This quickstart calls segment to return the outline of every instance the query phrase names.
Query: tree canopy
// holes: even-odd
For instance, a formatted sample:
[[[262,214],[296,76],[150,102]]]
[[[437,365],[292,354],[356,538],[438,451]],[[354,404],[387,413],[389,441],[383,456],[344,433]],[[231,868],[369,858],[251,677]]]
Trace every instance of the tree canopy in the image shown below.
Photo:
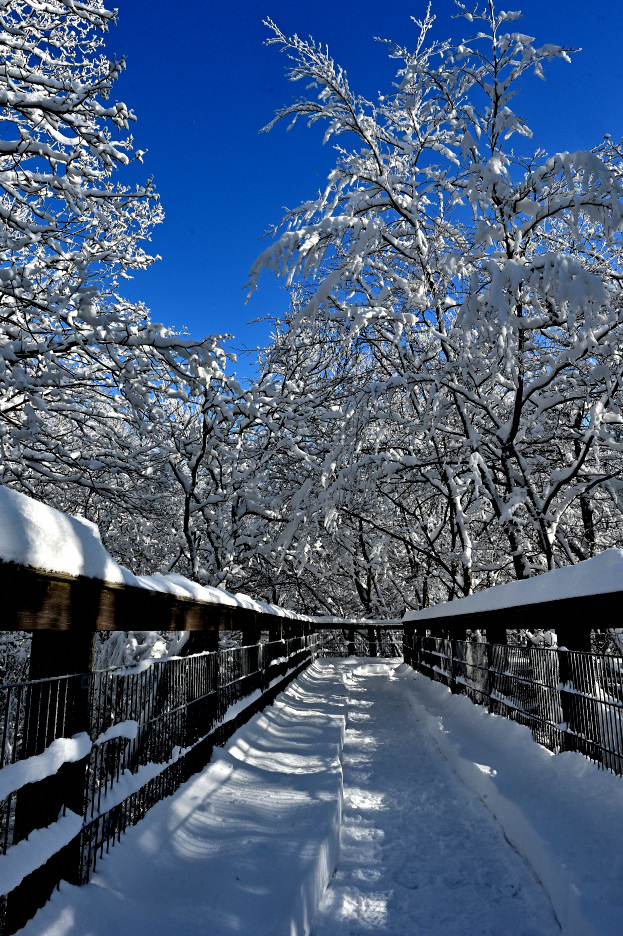
[[[399,579],[410,565],[422,585],[402,588],[412,602],[423,599],[424,580],[433,575],[449,597],[510,576],[520,578],[583,558],[618,540],[621,436],[621,150],[607,139],[588,152],[552,154],[528,149],[529,126],[509,105],[526,70],[542,77],[545,64],[553,58],[569,59],[571,50],[552,45],[537,47],[530,35],[510,31],[521,14],[498,12],[489,3],[480,14],[457,4],[471,33],[459,43],[427,41],[434,19],[428,11],[415,50],[389,43],[390,54],[400,62],[394,87],[371,102],[351,91],[346,74],[320,45],[283,34],[270,20],[271,39],[290,57],[289,79],[315,91],[278,111],[268,130],[281,120],[326,121],[325,141],[335,137],[336,164],[322,193],[289,212],[251,271],[252,289],[265,268],[300,286],[305,296],[283,325],[269,364],[294,388],[293,361],[307,401],[314,394],[316,412],[332,411],[323,428],[322,461],[307,500],[306,521],[314,514],[341,541],[352,526],[351,550],[370,573],[378,566],[371,556],[400,549]],[[291,393],[290,432],[306,433],[309,402],[301,412],[298,392]],[[314,350],[300,359],[304,345]]]
[[[155,260],[146,251],[151,230],[163,217],[152,181],[133,189],[113,181],[130,159],[141,159],[127,130],[135,115],[109,96],[124,64],[101,55],[102,36],[114,17],[93,0],[6,4],[0,14],[0,441],[3,481],[99,522],[108,549],[138,571],[178,570],[202,582],[240,590],[308,612],[386,617],[512,578],[522,578],[586,558],[621,541],[621,454],[623,149],[607,137],[589,151],[547,154],[532,143],[528,121],[516,110],[520,83],[529,73],[541,78],[551,59],[571,60],[573,49],[542,45],[516,28],[520,14],[457,5],[466,36],[458,42],[435,40],[431,11],[421,20],[415,48],[386,44],[397,67],[395,83],[372,101],[358,95],[324,46],[284,34],[269,20],[270,41],[289,56],[288,78],[304,89],[265,129],[286,121],[323,122],[336,159],[323,190],[288,212],[249,274],[251,292],[266,270],[285,279],[292,305],[275,313],[273,336],[259,357],[258,378],[244,387],[228,377],[219,335],[197,341],[151,322],[147,309],[122,299],[122,280]]]

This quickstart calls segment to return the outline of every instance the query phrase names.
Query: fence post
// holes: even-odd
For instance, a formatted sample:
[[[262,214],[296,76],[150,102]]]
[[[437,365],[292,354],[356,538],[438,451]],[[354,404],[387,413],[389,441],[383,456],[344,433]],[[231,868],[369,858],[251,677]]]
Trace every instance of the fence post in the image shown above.
[[[206,652],[216,652],[219,648],[219,632],[217,628],[213,630],[191,631],[180,655],[185,656],[191,656],[198,653]]]
[[[260,643],[261,637],[261,628],[256,611],[245,609],[241,628],[242,634],[242,646],[249,646]]]
[[[450,662],[450,689],[453,694],[460,694],[462,691],[461,684],[458,679],[459,675],[463,675],[460,671],[460,661],[458,659],[458,641],[464,642],[466,636],[465,629],[455,626],[450,626],[448,630],[448,639],[451,657]]]
[[[417,638],[415,626],[411,624],[405,627],[404,632],[403,644],[404,650],[404,661],[415,670],[419,670],[417,651]]]
[[[284,637],[288,640],[297,637],[302,636],[303,632],[303,623],[299,620],[295,618],[283,618]]]
[[[369,657],[377,657],[378,653],[376,630],[376,627],[369,626],[367,629],[368,633],[369,653]]]
[[[275,642],[283,639],[283,618],[278,615],[272,615],[269,624],[269,642]]]
[[[348,640],[347,651],[349,656],[355,656],[356,652],[355,637],[355,627],[351,625],[348,629]]]
[[[485,630],[487,642],[489,644],[499,644],[503,645],[507,644],[507,632],[505,622],[497,620],[495,624],[487,624]],[[505,611],[500,611],[501,616]]]
[[[492,704],[492,695],[496,687],[496,682],[495,677],[499,670],[498,664],[499,652],[496,652],[496,645],[507,645],[507,632],[505,623],[501,618],[506,612],[502,610],[496,618],[496,622],[487,624],[485,629],[486,641],[486,662],[487,666],[486,693],[488,700],[488,710],[493,712],[495,708]]]
[[[561,750],[578,750],[578,733],[582,727],[581,710],[582,706],[577,704],[577,696],[575,691],[584,692],[587,688],[585,675],[578,669],[575,673],[570,654],[574,652],[591,652],[590,627],[569,626],[557,625],[556,630],[558,641],[559,691],[560,703],[563,721],[566,725],[561,741]]]
[[[57,737],[70,737],[80,732],[90,733],[90,687],[93,664],[95,632],[80,632],[41,630],[32,632],[32,642],[29,679],[34,680],[77,674],[57,681],[36,683],[28,689],[26,700],[24,758],[40,754]],[[84,815],[89,755],[78,762],[63,764],[57,773],[43,780],[25,785],[17,794],[14,834],[14,844],[26,838],[35,829],[44,828],[55,822],[66,808],[80,816]],[[49,859],[47,863],[27,876],[7,897],[5,922],[6,930],[12,932],[24,925],[47,900],[61,878],[73,884],[82,884],[80,841],[79,835]]]
[[[65,680],[38,683],[30,687],[27,694],[25,726],[24,757],[40,754],[58,736],[70,737],[80,732],[90,733],[90,685],[93,662],[95,633],[76,633],[51,631],[33,631],[29,676],[29,680],[41,680],[73,673]],[[80,815],[84,812],[85,776],[88,759],[78,762],[64,764],[56,774],[36,783],[28,784],[18,793],[16,805],[15,842],[26,838],[34,829],[46,827],[57,819],[63,805]],[[57,696],[55,705],[53,695]]]
[[[413,668],[412,659],[413,631],[403,626],[403,658],[404,662]]]

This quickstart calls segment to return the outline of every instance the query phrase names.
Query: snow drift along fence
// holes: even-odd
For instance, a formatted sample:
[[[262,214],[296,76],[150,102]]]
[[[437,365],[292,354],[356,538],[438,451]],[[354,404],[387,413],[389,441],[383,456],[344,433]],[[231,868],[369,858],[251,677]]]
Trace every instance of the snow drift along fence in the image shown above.
[[[623,776],[623,657],[562,647],[512,646],[505,643],[490,643],[417,633],[410,629],[404,636],[404,660],[416,670],[487,707],[489,711],[528,726],[536,740],[554,752],[578,751],[608,770]],[[456,626],[456,619],[435,619],[434,624],[441,628],[450,621]],[[586,642],[590,643],[590,629],[585,629]]]
[[[222,745],[241,724],[270,701],[315,657],[316,636],[307,636],[89,673],[37,680],[0,687],[1,746],[0,751],[0,871],[0,933],[14,933],[46,900],[61,878],[77,884],[87,882],[99,859],[129,826],[139,821],[151,806],[174,791],[209,761],[214,745]]]

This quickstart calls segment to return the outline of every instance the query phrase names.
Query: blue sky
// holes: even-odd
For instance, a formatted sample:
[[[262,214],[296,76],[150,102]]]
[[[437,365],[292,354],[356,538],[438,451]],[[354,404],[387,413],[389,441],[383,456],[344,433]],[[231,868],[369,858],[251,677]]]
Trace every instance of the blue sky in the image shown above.
[[[420,18],[426,9],[423,2],[383,4],[375,0],[346,0],[313,4],[299,0],[176,0],[117,0],[119,15],[106,40],[108,54],[126,55],[128,68],[117,84],[115,97],[125,101],[139,118],[132,128],[137,148],[148,150],[143,166],[117,172],[118,182],[138,182],[153,173],[167,218],[154,232],[152,247],[163,259],[123,287],[127,298],[146,302],[153,319],[196,335],[232,333],[235,337],[229,348],[255,347],[266,342],[267,325],[246,323],[287,306],[287,294],[269,275],[245,307],[243,289],[250,266],[265,245],[260,238],[283,214],[281,206],[293,207],[317,192],[334,162],[330,143],[323,148],[320,124],[309,130],[302,122],[288,133],[284,123],[268,134],[257,133],[301,88],[285,79],[286,58],[276,47],[263,45],[268,33],[261,20],[272,17],[284,32],[310,36],[325,45],[347,72],[352,89],[371,97],[388,89],[397,65],[374,35],[413,45],[418,31],[410,17]],[[525,18],[512,26],[545,42],[582,48],[570,65],[554,61],[546,70],[547,83],[531,80],[513,105],[534,130],[533,144],[550,151],[589,148],[609,132],[616,138],[623,137],[623,3],[607,1],[589,4],[568,0],[515,0],[505,9],[522,9]],[[460,37],[466,21],[451,19],[456,7],[448,0],[433,2],[436,38]],[[236,371],[242,376],[250,372],[250,358],[241,357]]]

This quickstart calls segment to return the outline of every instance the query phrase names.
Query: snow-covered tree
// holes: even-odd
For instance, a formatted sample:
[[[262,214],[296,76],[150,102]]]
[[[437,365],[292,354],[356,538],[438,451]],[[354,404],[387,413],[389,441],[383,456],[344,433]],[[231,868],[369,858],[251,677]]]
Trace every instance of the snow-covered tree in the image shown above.
[[[551,155],[528,148],[529,126],[509,106],[526,72],[542,77],[546,61],[568,58],[571,50],[549,44],[537,48],[532,37],[512,30],[519,13],[497,12],[490,2],[479,12],[457,4],[472,33],[460,43],[427,41],[434,17],[427,12],[414,50],[390,43],[390,54],[401,62],[395,87],[372,102],[352,92],[345,73],[320,45],[283,34],[271,21],[272,39],[291,58],[290,79],[317,90],[279,111],[268,129],[281,120],[327,121],[325,140],[336,139],[336,163],[323,192],[289,213],[250,273],[252,289],[265,268],[308,291],[307,298],[285,326],[269,368],[291,371],[291,417],[283,422],[285,439],[302,430],[300,395],[341,413],[323,444],[327,453],[304,519],[316,510],[329,528],[353,519],[365,531],[397,541],[418,562],[420,596],[431,573],[443,584],[441,598],[468,592],[477,584],[524,576],[585,557],[619,541],[623,362],[623,304],[621,300],[622,154],[608,139],[591,151]],[[300,356],[305,345],[332,357],[330,381],[325,366]],[[363,478],[369,497],[352,497]]]
[[[125,104],[111,101],[112,87],[125,62],[109,60],[102,54],[103,34],[115,17],[96,0],[51,0],[31,2],[13,0],[0,4],[0,430],[0,468],[3,482],[18,484],[35,493],[73,484],[123,498],[154,470],[153,429],[163,415],[158,400],[187,398],[200,392],[220,370],[223,354],[216,339],[196,341],[151,322],[144,306],[127,303],[118,292],[120,281],[154,260],[144,249],[153,225],[162,220],[162,212],[151,181],[136,189],[114,182],[114,171],[141,157],[127,131],[135,117]]]

